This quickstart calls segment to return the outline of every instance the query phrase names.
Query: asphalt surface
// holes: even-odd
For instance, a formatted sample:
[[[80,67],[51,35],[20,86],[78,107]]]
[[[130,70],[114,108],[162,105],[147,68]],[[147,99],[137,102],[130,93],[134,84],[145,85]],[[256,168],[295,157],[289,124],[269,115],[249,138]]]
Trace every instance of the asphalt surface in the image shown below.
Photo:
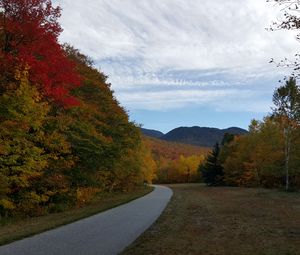
[[[18,241],[0,247],[0,255],[105,255],[118,254],[130,244],[148,228],[150,227],[163,211],[172,196],[172,190],[166,187],[155,185],[155,190],[147,195],[131,202],[109,210],[71,224],[67,225]]]

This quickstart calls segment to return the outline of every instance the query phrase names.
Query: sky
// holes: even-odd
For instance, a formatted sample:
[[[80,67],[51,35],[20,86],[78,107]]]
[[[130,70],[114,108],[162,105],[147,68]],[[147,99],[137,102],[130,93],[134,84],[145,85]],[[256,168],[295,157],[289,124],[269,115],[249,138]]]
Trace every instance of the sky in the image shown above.
[[[53,0],[54,4],[59,4],[62,8],[61,26],[64,30],[60,37],[60,41],[69,43],[93,59],[95,66],[108,75],[117,99],[127,111],[131,120],[148,128],[167,132],[179,126],[204,126],[222,128],[236,126],[247,129],[251,119],[261,119],[271,111],[273,91],[280,85],[278,81],[291,72],[268,62],[273,58],[278,62],[285,57],[292,58],[299,46],[292,31],[267,31],[273,21],[280,20],[282,13],[277,6],[264,0],[103,0]]]

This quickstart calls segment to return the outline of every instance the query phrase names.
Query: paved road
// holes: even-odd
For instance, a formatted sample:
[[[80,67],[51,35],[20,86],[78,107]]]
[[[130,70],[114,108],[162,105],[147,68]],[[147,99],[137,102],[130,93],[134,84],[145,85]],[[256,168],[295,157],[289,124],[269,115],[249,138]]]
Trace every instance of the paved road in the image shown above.
[[[118,254],[130,244],[152,224],[162,212],[172,196],[172,192],[169,188],[161,186],[155,186],[155,190],[149,194],[143,197],[121,206],[117,207],[96,215],[65,226],[60,227],[56,229],[0,247],[0,255],[103,255]]]

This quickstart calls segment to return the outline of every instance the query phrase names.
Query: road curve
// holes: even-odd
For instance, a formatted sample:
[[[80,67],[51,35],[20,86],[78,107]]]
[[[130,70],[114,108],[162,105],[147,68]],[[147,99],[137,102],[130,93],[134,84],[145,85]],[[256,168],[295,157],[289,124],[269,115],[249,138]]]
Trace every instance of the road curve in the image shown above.
[[[156,189],[149,194],[133,201],[82,220],[22,240],[6,245],[0,247],[0,255],[105,255],[118,254],[131,243],[148,228],[152,225],[162,212],[173,194],[172,190],[166,187],[154,185]]]

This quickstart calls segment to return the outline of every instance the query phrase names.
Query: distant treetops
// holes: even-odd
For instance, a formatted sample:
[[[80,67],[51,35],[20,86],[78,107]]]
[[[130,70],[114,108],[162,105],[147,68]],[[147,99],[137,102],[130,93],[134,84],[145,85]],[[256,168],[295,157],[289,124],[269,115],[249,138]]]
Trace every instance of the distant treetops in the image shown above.
[[[224,137],[223,143],[221,149],[216,145],[213,151],[207,158],[205,163],[200,166],[204,181],[210,185],[216,185],[223,184],[237,186],[259,186],[272,188],[277,187],[283,187],[287,191],[300,188],[300,90],[294,78],[289,78],[284,84],[275,90],[273,98],[274,105],[272,113],[265,117],[263,121],[252,120],[249,129],[249,133],[245,135],[233,137]]]

